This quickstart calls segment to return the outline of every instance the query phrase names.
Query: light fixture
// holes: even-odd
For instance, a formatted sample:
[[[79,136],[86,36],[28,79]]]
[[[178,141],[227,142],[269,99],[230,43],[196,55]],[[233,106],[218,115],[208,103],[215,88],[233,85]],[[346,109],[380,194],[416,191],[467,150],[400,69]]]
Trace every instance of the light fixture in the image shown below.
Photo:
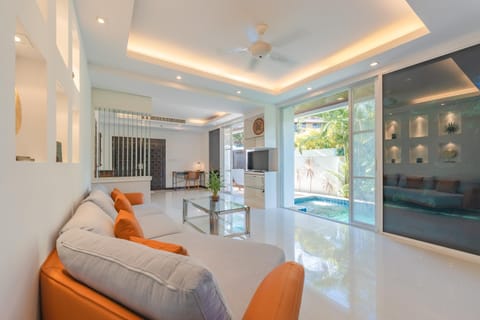
[[[239,89],[238,91],[237,89],[236,94],[240,95],[242,93]]]
[[[345,99],[343,97],[339,97],[338,96],[337,101],[341,101]]]
[[[375,61],[369,64],[371,65],[369,66],[373,67],[377,66],[379,63]]]
[[[441,106],[445,106],[445,103],[441,103]]]
[[[99,24],[105,24],[106,22],[106,20],[105,19],[101,17],[97,17],[97,19],[96,19]]]
[[[176,77],[177,80],[182,80],[182,76],[178,75]]]
[[[312,89],[312,87],[308,87],[307,90],[307,91],[311,91]]]
[[[14,37],[15,42],[18,43],[22,42],[22,40],[20,36],[16,35]]]

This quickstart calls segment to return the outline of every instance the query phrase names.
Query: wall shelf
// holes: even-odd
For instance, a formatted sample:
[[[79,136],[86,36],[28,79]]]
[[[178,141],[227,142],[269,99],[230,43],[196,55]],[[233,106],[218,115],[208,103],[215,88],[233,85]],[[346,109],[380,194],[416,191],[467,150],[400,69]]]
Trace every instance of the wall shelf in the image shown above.
[[[428,135],[429,125],[428,123],[429,119],[428,115],[424,114],[420,115],[410,116],[409,127],[409,134],[410,138],[414,138],[427,137]]]
[[[409,154],[409,163],[414,164],[425,164],[429,162],[429,159],[428,146],[422,144],[418,144],[410,147]]]
[[[16,34],[20,35],[21,41],[16,43],[15,84],[18,99],[20,103],[19,117],[21,118],[21,123],[16,133],[16,157],[17,161],[36,162],[47,162],[47,151],[47,64],[45,59],[41,53],[30,40],[29,36],[21,23],[17,20]]]

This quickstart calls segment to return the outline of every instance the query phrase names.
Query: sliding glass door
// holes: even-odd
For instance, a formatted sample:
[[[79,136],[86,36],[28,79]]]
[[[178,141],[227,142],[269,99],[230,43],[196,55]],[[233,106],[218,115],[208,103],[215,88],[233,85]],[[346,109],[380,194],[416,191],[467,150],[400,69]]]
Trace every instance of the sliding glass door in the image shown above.
[[[337,91],[298,105],[294,107],[294,120],[295,125],[294,142],[295,146],[293,167],[294,173],[294,209],[313,215],[341,222],[369,227],[376,226],[375,193],[376,175],[375,114],[376,99],[375,94],[375,80],[370,80],[340,91]]]

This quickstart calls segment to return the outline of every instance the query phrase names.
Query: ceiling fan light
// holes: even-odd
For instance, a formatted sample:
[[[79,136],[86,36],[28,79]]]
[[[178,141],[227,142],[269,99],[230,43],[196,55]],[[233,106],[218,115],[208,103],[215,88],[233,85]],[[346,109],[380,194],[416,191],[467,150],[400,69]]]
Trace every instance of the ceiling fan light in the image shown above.
[[[263,58],[271,52],[272,47],[269,43],[259,40],[251,45],[249,48],[250,53],[255,57],[261,59]]]

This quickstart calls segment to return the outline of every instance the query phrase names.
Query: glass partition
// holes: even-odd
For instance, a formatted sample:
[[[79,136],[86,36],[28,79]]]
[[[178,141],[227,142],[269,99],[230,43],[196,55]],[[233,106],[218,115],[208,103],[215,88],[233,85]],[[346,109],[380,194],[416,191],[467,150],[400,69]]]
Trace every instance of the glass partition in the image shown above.
[[[480,138],[480,45],[478,45],[404,69],[383,76],[384,158],[383,165],[384,231],[480,255],[480,171],[477,166],[480,161],[480,150],[477,145]]]

